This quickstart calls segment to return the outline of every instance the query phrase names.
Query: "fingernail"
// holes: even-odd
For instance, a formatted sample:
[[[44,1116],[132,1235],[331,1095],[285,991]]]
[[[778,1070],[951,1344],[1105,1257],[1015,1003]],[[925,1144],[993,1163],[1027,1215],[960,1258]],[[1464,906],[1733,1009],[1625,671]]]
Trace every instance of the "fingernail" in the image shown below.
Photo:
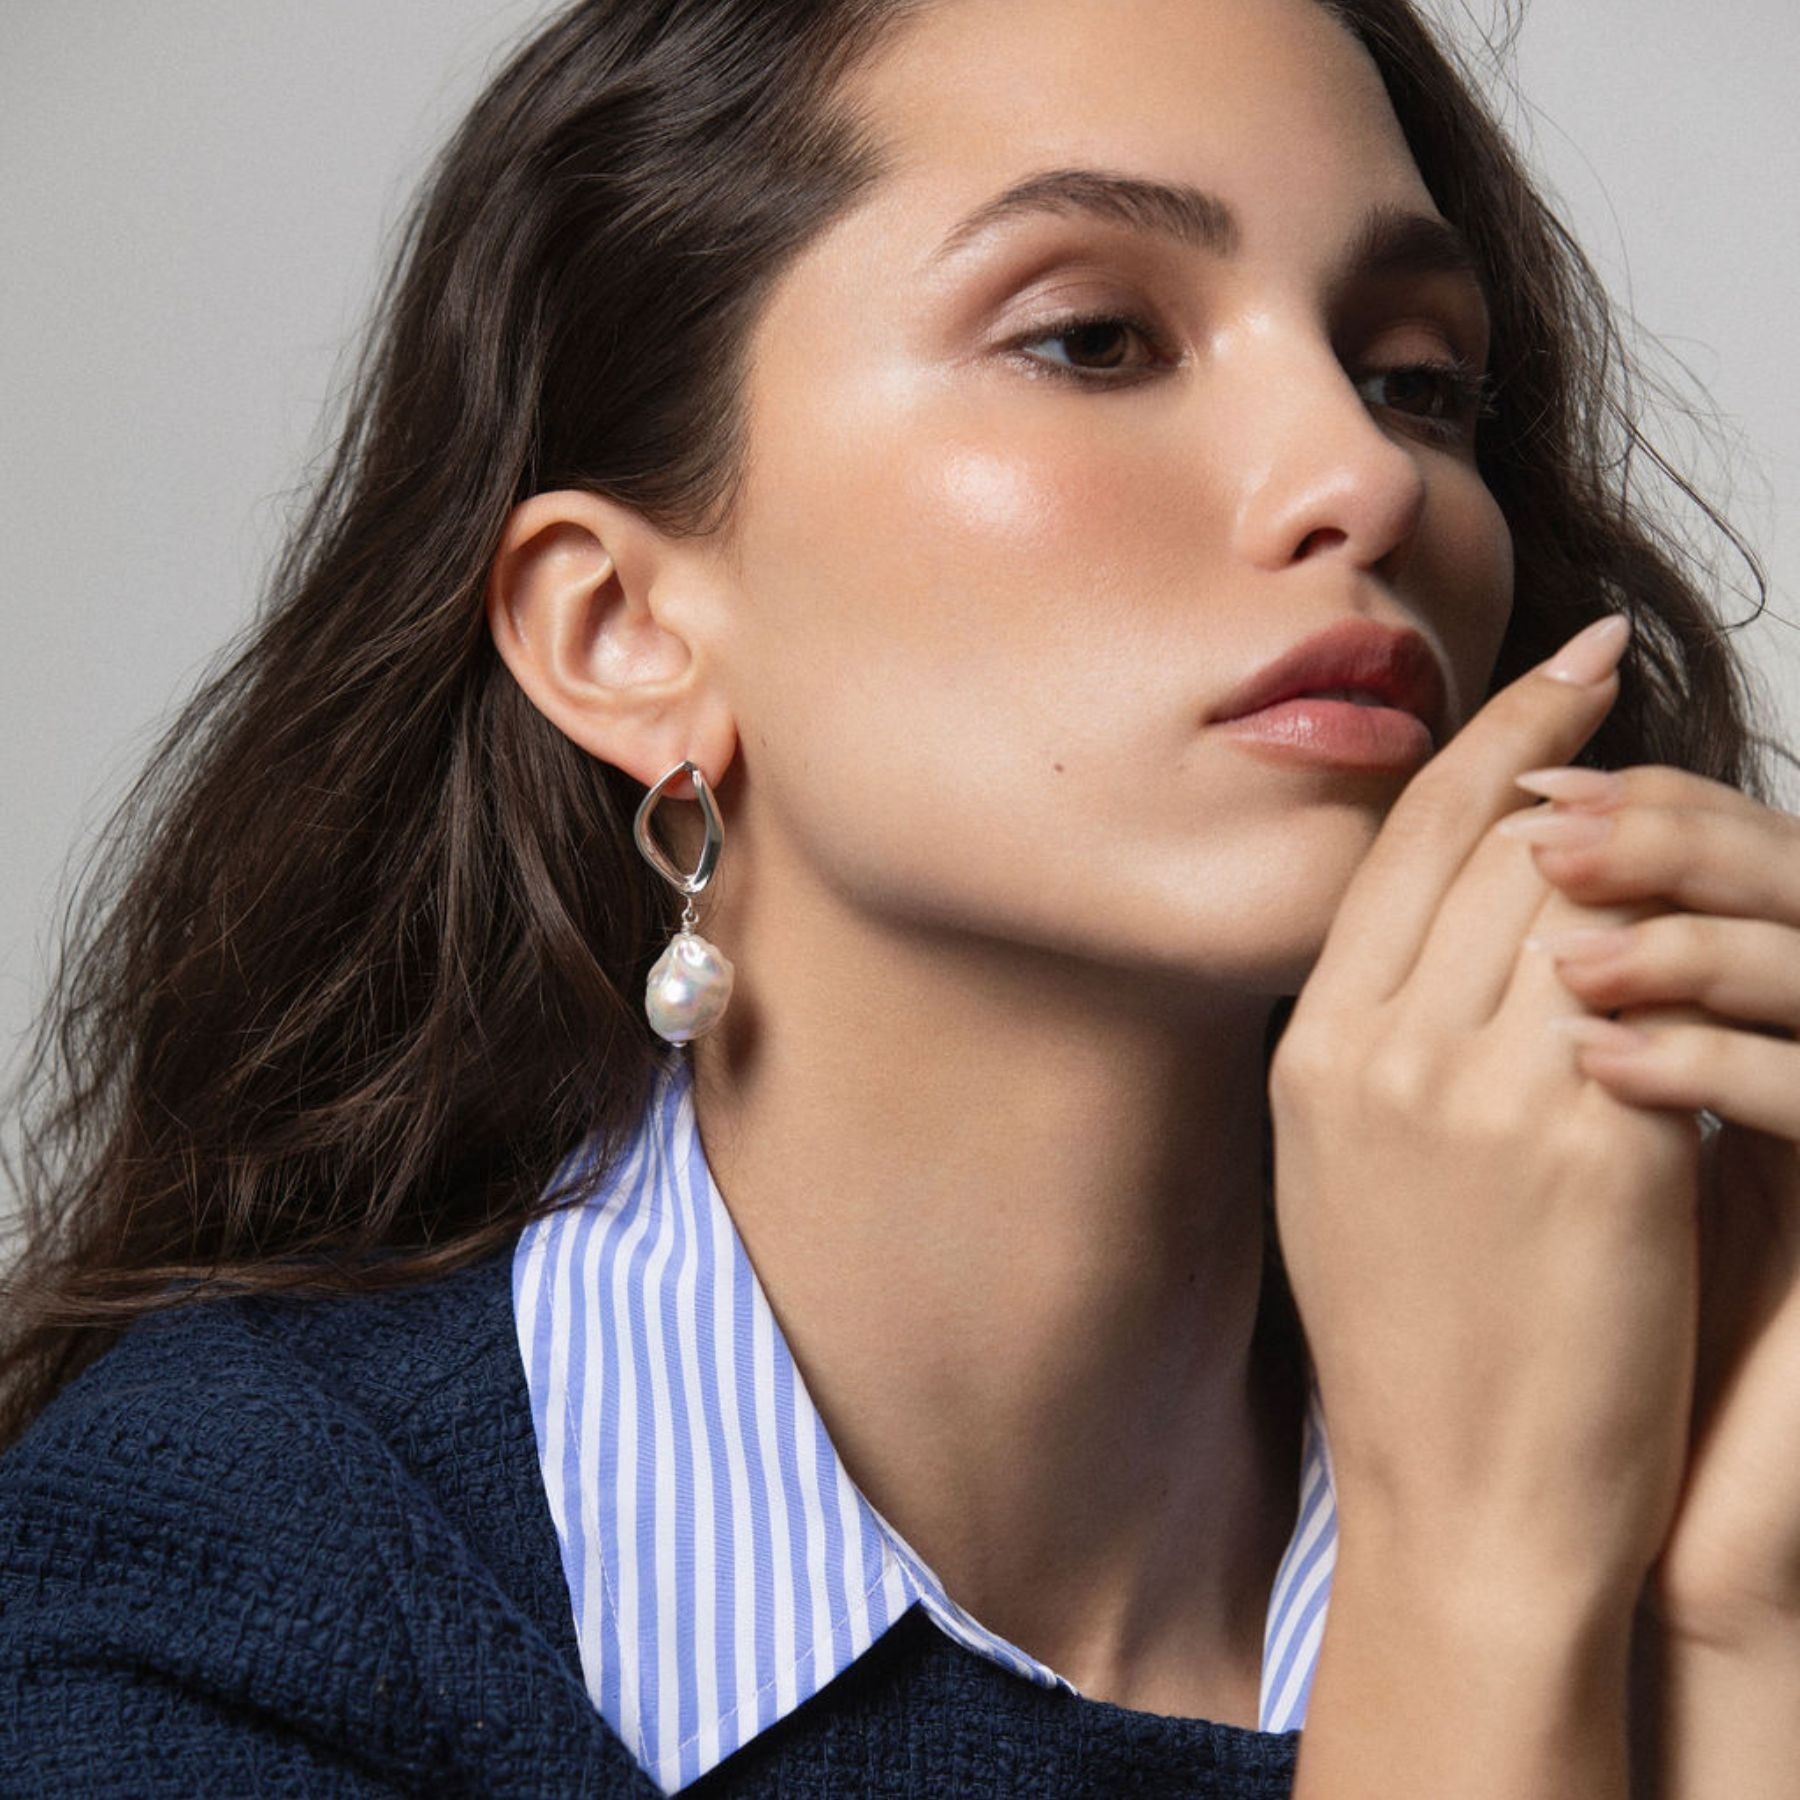
[[[1648,1047],[1651,1040],[1646,1033],[1616,1021],[1599,1018],[1589,1014],[1558,1015],[1550,1021],[1551,1029],[1570,1039],[1579,1047],[1604,1051],[1610,1054],[1636,1053]]]
[[[1529,844],[1560,848],[1583,847],[1600,841],[1612,831],[1614,822],[1612,816],[1583,813],[1558,813],[1543,807],[1533,807],[1512,814],[1500,822],[1497,829],[1500,834],[1522,840]]]
[[[1633,933],[1629,927],[1578,927],[1527,936],[1523,941],[1523,948],[1545,951],[1557,960],[1593,961],[1624,951],[1632,943]]]
[[[1587,627],[1566,643],[1553,659],[1544,665],[1543,672],[1550,678],[1576,685],[1594,685],[1604,678],[1615,668],[1631,635],[1631,621],[1625,613],[1615,612]]]
[[[1529,770],[1515,777],[1516,784],[1527,791],[1558,801],[1591,806],[1608,806],[1624,801],[1627,783],[1618,773],[1578,767],[1549,767]]]

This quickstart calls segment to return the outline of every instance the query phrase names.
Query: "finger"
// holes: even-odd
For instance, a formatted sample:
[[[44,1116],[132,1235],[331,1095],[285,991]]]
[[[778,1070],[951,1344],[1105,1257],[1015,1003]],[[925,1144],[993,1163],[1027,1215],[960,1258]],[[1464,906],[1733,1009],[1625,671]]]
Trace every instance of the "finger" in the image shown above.
[[[1609,925],[1638,918],[1646,908],[1586,906],[1565,896],[1538,871],[1528,849],[1490,828],[1465,862],[1437,910],[1399,1002],[1415,995],[1420,1010],[1415,1028],[1430,1034],[1467,1031],[1489,1022],[1512,987],[1526,933]],[[1550,969],[1528,982],[1539,1015],[1585,1010]]]
[[[1559,980],[1591,1010],[1602,1011],[1669,1001],[1692,1001],[1726,1023],[1754,1023],[1800,1033],[1800,930],[1778,923],[1674,911],[1597,932],[1552,930],[1529,937],[1523,948],[1550,961]]]
[[[1518,799],[1513,777],[1524,768],[1549,760],[1566,761],[1589,739],[1618,695],[1616,664],[1630,631],[1624,614],[1614,614],[1579,633],[1555,655],[1497,692],[1403,790],[1345,892],[1300,1004],[1326,1012],[1380,1004],[1396,992],[1414,967],[1433,918],[1462,865],[1489,825]]]
[[[1515,777],[1515,784],[1528,793],[1555,800],[1561,807],[1581,811],[1613,811],[1626,804],[1707,809],[1748,817],[1769,810],[1764,803],[1721,782],[1670,764],[1641,764],[1614,771],[1558,767],[1532,770]]]
[[[1576,811],[1553,803],[1512,814],[1498,829],[1528,843],[1543,875],[1573,897],[1597,904],[1656,898],[1689,911],[1769,920],[1800,928],[1800,820],[1752,801],[1749,811],[1705,806],[1629,804],[1603,813]]]
[[[1600,1017],[1604,1009],[1595,1008],[1561,979],[1554,960],[1538,946],[1543,939],[1562,933],[1632,926],[1658,908],[1646,902],[1629,909],[1590,907],[1549,886],[1545,903],[1521,940],[1502,993],[1488,1024],[1494,1033],[1511,1037],[1517,1059],[1542,1055],[1546,1023],[1565,1018]],[[1673,1003],[1665,1015],[1672,1020],[1706,1020],[1702,1009]]]
[[[1800,1044],[1712,1023],[1631,1024],[1601,1019],[1558,1022],[1572,1038],[1577,1067],[1624,1101],[1645,1106],[1710,1110],[1723,1119],[1788,1140],[1800,1139]]]

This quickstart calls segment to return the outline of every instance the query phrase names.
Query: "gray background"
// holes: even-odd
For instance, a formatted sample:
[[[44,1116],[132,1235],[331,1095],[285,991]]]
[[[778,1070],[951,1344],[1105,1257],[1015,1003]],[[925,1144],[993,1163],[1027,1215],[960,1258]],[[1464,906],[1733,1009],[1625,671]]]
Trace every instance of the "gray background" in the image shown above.
[[[0,664],[5,855],[0,860],[0,1056],[16,1047],[44,986],[55,914],[72,864],[152,741],[155,726],[249,613],[321,434],[384,249],[426,157],[477,92],[497,52],[548,10],[535,0],[28,0],[10,0],[0,18],[0,501],[8,642]],[[1800,59],[1800,9],[1789,0],[1534,0],[1497,88],[1503,115],[1616,296],[1657,377],[1721,419],[1709,436],[1673,413],[1656,441],[1726,512],[1769,569],[1770,608],[1745,634],[1783,737],[1800,744],[1800,537],[1794,524],[1800,483],[1800,354],[1790,325],[1800,281],[1800,147],[1789,88]],[[1433,9],[1476,57],[1497,16],[1489,0],[1432,0]],[[1754,594],[1741,564],[1724,562],[1728,617],[1747,616]]]

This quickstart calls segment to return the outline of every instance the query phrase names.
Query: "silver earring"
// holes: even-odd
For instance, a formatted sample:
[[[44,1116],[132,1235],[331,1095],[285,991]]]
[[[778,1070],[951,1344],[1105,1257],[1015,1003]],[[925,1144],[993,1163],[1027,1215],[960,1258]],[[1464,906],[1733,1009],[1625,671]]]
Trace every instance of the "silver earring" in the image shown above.
[[[692,897],[703,890],[714,873],[723,838],[722,824],[706,777],[695,763],[685,760],[670,768],[647,793],[636,814],[633,834],[641,854],[657,872],[687,896],[679,930],[650,971],[645,990],[645,1012],[651,1026],[666,1042],[682,1045],[707,1032],[724,1013],[733,987],[735,968],[720,950],[693,930],[697,917]],[[676,869],[650,835],[648,821],[667,786],[685,773],[691,778],[705,824],[705,839],[695,871],[689,876]]]

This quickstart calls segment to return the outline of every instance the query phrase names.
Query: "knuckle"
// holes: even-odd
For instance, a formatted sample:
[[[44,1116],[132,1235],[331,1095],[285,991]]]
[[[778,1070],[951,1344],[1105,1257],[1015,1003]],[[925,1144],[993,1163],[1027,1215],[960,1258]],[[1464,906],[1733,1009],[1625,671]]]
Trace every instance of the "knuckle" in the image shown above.
[[[1284,1031],[1271,1057],[1268,1072],[1268,1084],[1272,1094],[1307,1094],[1318,1090],[1328,1083],[1341,1061],[1330,1034],[1315,1024],[1303,1024],[1296,1015]]]
[[[1414,1118],[1436,1103],[1440,1088],[1436,1058],[1428,1052],[1428,1047],[1402,1037],[1391,1037],[1365,1054],[1357,1067],[1357,1089],[1362,1106],[1386,1117]]]

